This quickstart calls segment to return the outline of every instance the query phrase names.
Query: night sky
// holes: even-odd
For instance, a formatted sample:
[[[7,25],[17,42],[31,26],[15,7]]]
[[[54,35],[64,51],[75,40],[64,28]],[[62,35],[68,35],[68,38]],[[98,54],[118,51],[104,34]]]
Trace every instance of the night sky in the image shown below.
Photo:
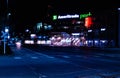
[[[80,0],[82,1],[76,0],[77,1],[73,0],[42,0],[44,1],[40,0],[8,0],[9,2],[9,8],[11,11],[13,15],[13,17],[12,15],[15,24],[15,28],[16,28],[18,32],[23,31],[24,27],[30,27],[34,26],[37,22],[44,21],[45,16],[49,14],[46,13],[51,12],[50,9],[54,9],[53,13],[55,12],[56,14],[55,10],[59,12],[57,13],[64,12],[61,10],[66,10],[66,9],[71,12],[74,10],[72,9],[80,8],[79,11],[81,8],[81,11],[88,9],[90,9],[92,11],[97,11],[101,10],[102,12],[102,10],[107,8],[108,9],[112,8],[116,7],[115,8],[119,6],[118,3],[119,2],[111,1],[110,1],[107,3],[101,1],[95,0],[97,1],[87,0]]]

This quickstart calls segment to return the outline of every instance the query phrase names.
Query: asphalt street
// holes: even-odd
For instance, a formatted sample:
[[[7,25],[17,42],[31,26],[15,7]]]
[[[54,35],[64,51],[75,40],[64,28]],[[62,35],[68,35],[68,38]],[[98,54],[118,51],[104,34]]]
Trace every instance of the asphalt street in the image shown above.
[[[83,77],[90,78],[94,78],[111,77],[115,76],[113,77],[119,78],[120,76],[120,60],[119,62],[120,56],[119,58],[120,54],[118,53],[112,53],[102,54],[105,52],[95,52],[96,50],[91,51],[93,50],[87,51],[89,50],[70,49],[69,47],[69,50],[65,49],[59,50],[62,48],[60,48],[56,50],[51,48],[52,49],[44,49],[43,51],[43,47],[41,48],[32,48],[34,47],[27,48],[23,47],[19,48],[19,49],[15,47],[11,47],[11,48],[14,53],[13,55],[7,56],[0,56],[0,62],[1,60],[0,67],[0,77],[3,78],[85,78]]]

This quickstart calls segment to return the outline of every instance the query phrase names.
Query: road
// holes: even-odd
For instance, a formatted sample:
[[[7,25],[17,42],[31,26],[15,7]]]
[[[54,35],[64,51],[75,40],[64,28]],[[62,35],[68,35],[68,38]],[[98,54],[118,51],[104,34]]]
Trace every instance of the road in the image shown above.
[[[14,55],[6,56],[0,56],[1,60],[0,58],[1,63],[0,64],[0,77],[3,78],[84,78],[82,77],[91,78],[100,78],[103,76],[107,76],[105,77],[112,76],[116,76],[116,78],[120,76],[120,54],[116,53],[110,53],[104,54],[106,53],[102,52],[101,53],[96,50],[84,50],[69,48],[57,48],[59,49],[51,48],[44,48],[46,49],[35,47],[31,47],[27,48],[23,47],[19,48],[19,49],[15,47],[11,47],[11,48],[14,53]]]

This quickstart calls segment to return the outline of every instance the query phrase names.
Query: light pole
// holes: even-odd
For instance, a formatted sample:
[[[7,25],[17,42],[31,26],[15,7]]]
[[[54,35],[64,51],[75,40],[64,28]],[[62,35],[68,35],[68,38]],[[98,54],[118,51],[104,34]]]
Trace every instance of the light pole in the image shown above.
[[[7,9],[6,20],[5,30],[10,29],[8,28],[10,28],[9,23],[10,25],[9,21],[11,21],[9,19],[11,15],[11,13],[9,11],[9,0],[6,0]],[[7,29],[6,29],[6,28],[7,28]]]
[[[6,19],[8,26],[9,24],[9,18],[11,14],[9,11],[7,14],[7,19]]]
[[[4,54],[6,54],[6,48],[7,40],[6,39],[8,35],[9,31],[9,26],[6,26],[7,25],[9,25],[8,21],[9,23],[9,16],[12,14],[8,12],[9,8],[8,10],[8,0],[6,0],[7,4],[7,15],[6,22],[5,26],[3,34],[4,40]]]
[[[9,4],[9,0],[6,0],[7,8],[8,9]]]
[[[6,38],[9,31],[9,29],[7,28],[5,28],[5,32],[4,35],[5,33],[4,38],[4,54],[6,54],[6,45],[7,41]]]
[[[7,16],[6,21],[9,26],[9,17],[11,14],[9,11],[9,0],[6,0],[7,12]]]

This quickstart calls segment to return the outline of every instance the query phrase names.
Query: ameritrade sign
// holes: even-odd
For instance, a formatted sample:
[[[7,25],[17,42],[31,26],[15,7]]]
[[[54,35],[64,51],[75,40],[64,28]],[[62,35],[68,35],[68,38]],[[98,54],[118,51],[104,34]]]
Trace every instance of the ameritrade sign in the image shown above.
[[[79,18],[79,15],[77,14],[73,15],[68,15],[60,16],[59,14],[58,19],[72,18]]]
[[[71,15],[70,14],[64,15],[53,15],[53,20],[62,19],[77,18],[81,18],[79,19],[85,18],[92,15],[90,12],[86,14],[79,14],[81,15],[77,14]]]

